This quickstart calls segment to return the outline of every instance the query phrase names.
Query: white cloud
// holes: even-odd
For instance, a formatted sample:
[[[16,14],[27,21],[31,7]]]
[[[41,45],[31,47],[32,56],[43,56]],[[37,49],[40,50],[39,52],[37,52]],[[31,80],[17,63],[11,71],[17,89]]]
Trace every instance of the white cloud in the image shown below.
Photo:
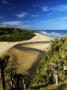
[[[22,18],[28,15],[30,13],[24,12],[21,13],[16,15],[18,18]]]
[[[2,2],[2,4],[8,4],[8,1],[4,0]]]
[[[44,12],[50,11],[49,10],[48,6],[44,6],[42,7],[41,7]]]
[[[54,12],[61,11],[59,12],[66,11],[67,11],[67,5],[54,5],[52,6],[44,6],[40,7],[43,9],[41,10],[45,12],[50,11]]]
[[[57,6],[53,6],[51,9],[51,10],[56,11],[67,11],[67,5],[55,5]]]
[[[51,12],[47,13],[47,16],[53,15],[54,13],[55,12]]]
[[[66,17],[62,17],[59,19],[63,20],[67,20],[67,16]]]
[[[31,28],[31,25],[30,25],[29,25],[26,24],[19,27],[23,28]]]
[[[2,22],[1,21],[0,26],[4,26],[5,28],[5,26],[10,27],[16,27],[27,28],[31,28],[31,25],[27,24],[23,21],[8,21],[10,22],[5,21],[7,22]]]
[[[0,19],[5,17],[1,16],[0,15]]]
[[[31,17],[38,17],[40,15],[36,14],[32,14],[34,15],[31,15]]]
[[[21,21],[11,21],[7,22],[1,22],[0,25],[5,26],[13,26],[17,25],[21,23]]]

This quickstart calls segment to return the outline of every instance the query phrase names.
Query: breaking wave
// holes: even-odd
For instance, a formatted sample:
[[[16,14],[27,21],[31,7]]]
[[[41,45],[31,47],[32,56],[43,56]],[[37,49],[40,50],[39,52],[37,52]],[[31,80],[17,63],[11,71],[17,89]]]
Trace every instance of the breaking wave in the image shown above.
[[[67,33],[57,32],[50,32],[44,31],[40,31],[40,33],[43,33],[41,34],[52,36],[56,38],[60,38],[64,36],[67,36]]]

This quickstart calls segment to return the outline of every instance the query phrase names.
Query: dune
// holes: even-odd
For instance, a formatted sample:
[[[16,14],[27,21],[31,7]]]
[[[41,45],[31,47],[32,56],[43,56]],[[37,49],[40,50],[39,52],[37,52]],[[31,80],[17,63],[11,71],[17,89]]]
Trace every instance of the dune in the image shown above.
[[[26,47],[31,47],[37,49],[43,50],[46,49],[47,47],[49,47],[50,43],[51,40],[54,40],[54,38],[46,35],[44,35],[39,33],[35,33],[35,36],[32,39],[29,40],[25,40],[25,41],[17,41],[17,42],[0,42],[0,56],[2,55],[8,50],[12,47],[18,44],[23,44],[24,45],[25,44]],[[38,44],[37,42],[39,42]],[[35,44],[33,44],[34,42]],[[48,41],[46,42],[46,41]],[[47,42],[49,42],[47,43]],[[28,44],[27,44],[28,43]]]
[[[11,64],[13,69],[13,66],[15,68],[16,66],[17,70],[17,73],[26,74],[30,74],[31,75],[30,78],[32,76],[37,69],[38,65],[44,54],[44,50],[48,47],[49,47],[49,46],[51,42],[51,40],[54,40],[54,38],[49,36],[44,35],[39,33],[35,33],[35,35],[32,39],[24,41],[12,42],[0,42],[0,56],[4,55],[5,54],[7,53],[5,52],[9,53],[9,54],[11,57],[12,64]],[[30,79],[28,77],[25,79]]]
[[[47,41],[54,40],[54,38],[40,33],[35,33],[35,37],[31,38],[33,39],[28,40],[28,42],[32,42],[41,41]]]
[[[33,67],[35,71],[35,67],[37,67],[37,64],[34,68],[34,65],[35,63],[38,64],[38,63],[41,59],[43,56],[44,52],[40,50],[36,49],[28,48],[18,45],[17,45],[13,47],[8,51],[9,53],[12,58],[11,61],[12,59],[12,66],[18,67],[17,70],[18,73],[24,73],[24,75],[27,71],[28,73],[28,69],[29,70]]]

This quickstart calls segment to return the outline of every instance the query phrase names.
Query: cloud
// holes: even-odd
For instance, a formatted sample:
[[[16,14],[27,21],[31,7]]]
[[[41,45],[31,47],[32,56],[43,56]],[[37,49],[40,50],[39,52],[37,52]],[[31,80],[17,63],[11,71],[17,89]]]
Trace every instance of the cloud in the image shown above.
[[[49,11],[49,7],[48,6],[44,6],[40,8],[42,8],[42,11],[46,12]]]
[[[0,15],[0,19],[5,17],[1,16]]]
[[[31,17],[38,17],[40,15],[36,14],[32,14],[34,15],[31,15]]]
[[[4,0],[2,2],[2,4],[8,4],[8,1]]]
[[[33,5],[33,7],[38,7],[48,5],[52,5],[54,3],[50,1],[48,2],[41,2]]]
[[[66,17],[62,17],[59,19],[63,20],[67,20],[67,16]]]
[[[31,26],[32,25],[28,25],[26,24],[19,27],[24,28],[29,28],[30,30]]]
[[[19,18],[22,18],[27,16],[29,13],[25,12],[23,12],[22,13],[15,15]]]
[[[15,26],[21,23],[21,21],[10,21],[8,22],[1,22],[0,25],[3,26]]]
[[[20,21],[8,21],[10,22],[5,21],[7,22],[2,22],[1,21],[0,26],[6,27],[5,26],[9,27],[13,27],[24,28],[31,28],[31,25],[27,24],[23,21],[24,22]]]
[[[49,11],[56,12],[60,12],[67,11],[67,5],[55,5],[51,6],[43,6],[41,7],[42,11],[46,12]]]
[[[53,12],[49,12],[48,11],[47,16],[53,15],[55,13]]]
[[[51,9],[54,11],[67,11],[67,5],[55,5],[57,6],[53,6]]]

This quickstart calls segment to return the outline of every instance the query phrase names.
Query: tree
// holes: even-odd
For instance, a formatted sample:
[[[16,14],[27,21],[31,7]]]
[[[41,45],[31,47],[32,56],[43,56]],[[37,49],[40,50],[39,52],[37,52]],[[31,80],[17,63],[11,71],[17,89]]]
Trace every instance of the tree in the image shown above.
[[[16,90],[26,90],[25,80],[24,79],[25,75],[19,74],[15,74],[13,78],[14,78],[16,82],[16,87],[15,85]]]
[[[2,84],[3,90],[6,90],[5,80],[4,71],[5,67],[6,68],[8,62],[9,56],[5,56],[4,58],[0,58],[0,64],[1,74]]]

